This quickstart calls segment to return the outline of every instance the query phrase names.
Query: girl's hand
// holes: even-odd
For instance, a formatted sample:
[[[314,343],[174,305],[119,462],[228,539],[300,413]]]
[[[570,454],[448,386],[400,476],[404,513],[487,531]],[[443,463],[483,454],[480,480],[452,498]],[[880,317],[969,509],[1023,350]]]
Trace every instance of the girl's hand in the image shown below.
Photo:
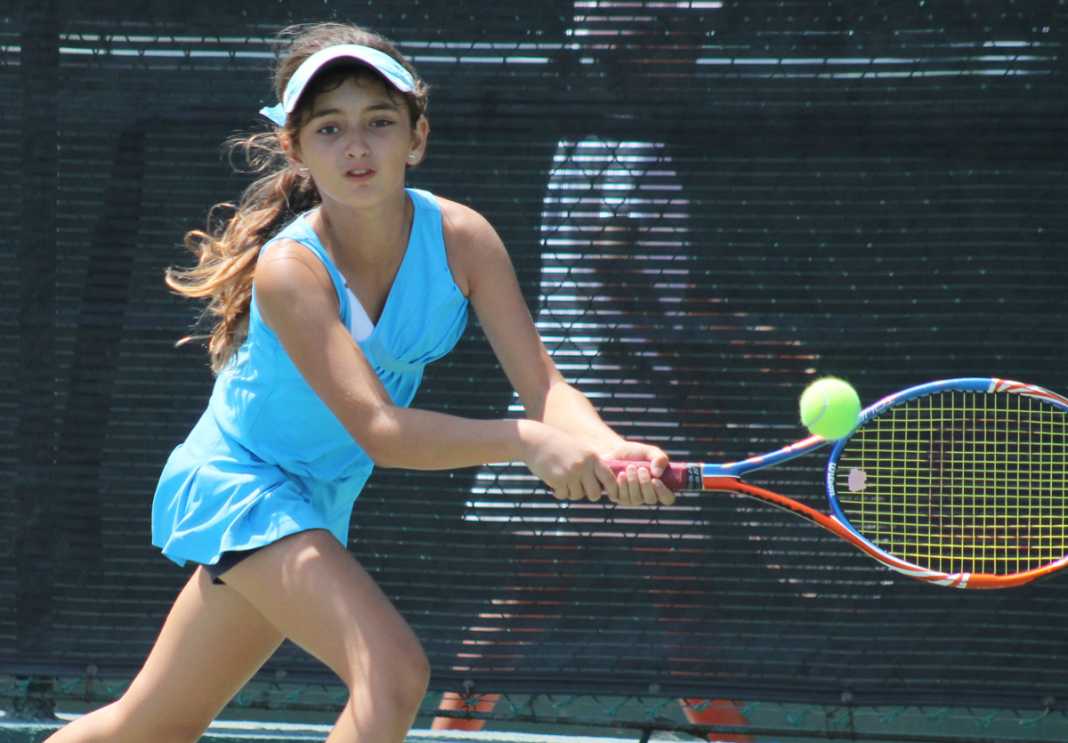
[[[583,441],[553,427],[525,420],[524,434],[521,438],[523,449],[523,460],[532,473],[548,485],[556,499],[576,501],[587,499],[596,503],[605,492],[614,502],[618,502],[618,488],[617,481],[612,472],[603,462],[596,449]]]
[[[628,507],[663,505],[672,505],[675,501],[675,493],[666,487],[659,478],[667,468],[669,459],[666,453],[658,447],[621,439],[602,452],[603,458],[648,463],[648,466],[639,465],[628,467],[625,472],[620,472],[616,477],[617,497],[613,498],[610,492],[609,498],[620,505]]]

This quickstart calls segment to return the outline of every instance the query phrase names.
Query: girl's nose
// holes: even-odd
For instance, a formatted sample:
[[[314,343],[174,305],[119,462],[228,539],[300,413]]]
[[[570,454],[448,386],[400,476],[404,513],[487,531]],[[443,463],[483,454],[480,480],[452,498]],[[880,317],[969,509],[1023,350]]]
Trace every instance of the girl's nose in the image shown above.
[[[346,157],[350,159],[355,159],[367,156],[369,152],[365,137],[360,136],[353,136],[348,141],[346,149]]]

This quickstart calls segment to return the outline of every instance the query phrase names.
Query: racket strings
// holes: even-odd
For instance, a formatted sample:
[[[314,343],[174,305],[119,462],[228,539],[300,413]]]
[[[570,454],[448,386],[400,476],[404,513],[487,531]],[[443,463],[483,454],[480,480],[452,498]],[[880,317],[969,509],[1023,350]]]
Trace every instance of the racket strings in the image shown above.
[[[860,427],[841,450],[835,477],[835,492],[843,513],[855,529],[880,548],[911,563],[945,573],[969,572],[1008,575],[1040,567],[1068,555],[1068,413],[1038,398],[1004,392],[988,393],[941,391],[892,407]]]

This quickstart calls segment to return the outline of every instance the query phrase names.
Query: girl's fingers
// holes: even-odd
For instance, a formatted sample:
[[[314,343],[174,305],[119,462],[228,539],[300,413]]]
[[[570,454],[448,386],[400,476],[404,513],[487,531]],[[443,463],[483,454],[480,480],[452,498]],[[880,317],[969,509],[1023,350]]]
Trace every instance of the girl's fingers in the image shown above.
[[[656,466],[631,465],[614,477],[614,482],[619,496],[614,497],[610,494],[609,499],[622,506],[629,507],[664,505],[672,505],[676,499],[675,494],[654,475],[652,471]]]
[[[583,473],[581,485],[585,498],[592,502],[596,502],[600,500],[602,496],[602,486],[593,467]]]
[[[626,470],[625,480],[626,484],[626,493],[625,497],[622,501],[623,505],[630,507],[636,507],[641,505],[643,500],[639,478],[639,472],[642,468],[635,465],[629,465]]]
[[[600,460],[595,464],[594,473],[602,490],[609,500],[614,503],[618,503],[618,483],[611,470],[604,465]]]
[[[658,496],[653,485],[653,478],[648,468],[641,466],[638,470],[638,480],[641,498],[640,504],[649,505],[656,505],[658,502]]]
[[[660,481],[657,479],[654,483],[654,487],[659,504],[668,506],[673,505],[676,499],[676,494]]]

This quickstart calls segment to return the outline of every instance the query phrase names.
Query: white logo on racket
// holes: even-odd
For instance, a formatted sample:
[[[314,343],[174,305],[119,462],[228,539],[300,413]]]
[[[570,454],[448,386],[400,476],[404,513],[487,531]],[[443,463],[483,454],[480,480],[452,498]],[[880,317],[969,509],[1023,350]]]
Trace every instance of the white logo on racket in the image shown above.
[[[863,491],[867,485],[867,474],[864,470],[857,468],[853,468],[849,471],[847,483],[849,491],[854,493]]]

